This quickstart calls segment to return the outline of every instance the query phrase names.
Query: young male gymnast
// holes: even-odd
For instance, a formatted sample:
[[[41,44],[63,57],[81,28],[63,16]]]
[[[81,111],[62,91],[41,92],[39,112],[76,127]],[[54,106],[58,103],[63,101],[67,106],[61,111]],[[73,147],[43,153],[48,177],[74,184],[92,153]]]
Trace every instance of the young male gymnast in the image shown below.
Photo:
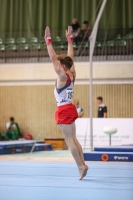
[[[56,83],[54,92],[57,103],[57,109],[55,115],[55,120],[56,122],[59,126],[64,135],[66,143],[67,143],[68,147],[71,152],[73,157],[75,160],[78,167],[80,176],[79,179],[80,181],[87,174],[88,166],[86,165],[84,160],[82,148],[78,141],[76,137],[76,132],[75,121],[78,117],[77,111],[75,106],[72,103],[72,98],[74,93],[73,90],[76,73],[73,61],[74,56],[73,45],[72,29],[71,26],[68,26],[68,30],[66,30],[66,36],[68,43],[68,50],[67,54],[56,55],[52,45],[52,41],[49,27],[46,27],[45,32],[45,41],[47,45],[47,48],[49,56],[53,64],[55,72],[57,73],[58,77]]]

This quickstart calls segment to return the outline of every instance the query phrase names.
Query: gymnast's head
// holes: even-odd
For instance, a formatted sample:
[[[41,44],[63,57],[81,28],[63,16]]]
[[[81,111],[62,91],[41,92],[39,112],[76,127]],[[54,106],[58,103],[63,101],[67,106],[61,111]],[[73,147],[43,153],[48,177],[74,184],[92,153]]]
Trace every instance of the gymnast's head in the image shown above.
[[[71,68],[73,64],[73,61],[71,57],[65,54],[60,54],[62,55],[58,55],[57,58],[61,65],[61,66],[64,70],[65,71],[69,71]]]

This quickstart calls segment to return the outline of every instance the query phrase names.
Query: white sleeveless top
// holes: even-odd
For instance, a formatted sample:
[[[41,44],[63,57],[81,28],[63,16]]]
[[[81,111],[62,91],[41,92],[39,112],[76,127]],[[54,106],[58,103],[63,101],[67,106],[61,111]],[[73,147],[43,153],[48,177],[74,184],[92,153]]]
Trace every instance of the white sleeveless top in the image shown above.
[[[72,100],[74,93],[74,91],[73,90],[75,77],[74,76],[74,80],[72,82],[70,78],[70,77],[66,72],[67,77],[67,81],[65,86],[62,88],[58,89],[57,86],[58,85],[55,85],[54,94],[56,99],[57,105],[58,106],[67,105],[65,104],[70,104]]]

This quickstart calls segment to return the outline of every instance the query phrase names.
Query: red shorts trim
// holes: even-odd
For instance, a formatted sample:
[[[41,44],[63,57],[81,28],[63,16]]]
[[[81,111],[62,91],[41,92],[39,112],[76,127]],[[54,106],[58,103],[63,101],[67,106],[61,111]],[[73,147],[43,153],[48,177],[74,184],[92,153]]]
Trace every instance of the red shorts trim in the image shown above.
[[[67,105],[60,106],[58,107],[55,113],[55,120],[57,124],[70,124],[74,122],[78,117],[78,115],[75,105],[71,104],[65,104]]]

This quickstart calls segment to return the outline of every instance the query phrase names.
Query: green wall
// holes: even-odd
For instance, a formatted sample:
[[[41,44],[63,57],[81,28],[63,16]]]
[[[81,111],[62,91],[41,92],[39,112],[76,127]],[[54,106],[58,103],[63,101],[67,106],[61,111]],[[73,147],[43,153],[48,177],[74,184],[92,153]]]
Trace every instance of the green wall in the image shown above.
[[[66,29],[67,25],[71,23],[72,18],[76,17],[81,25],[84,20],[88,20],[93,25],[95,21],[97,13],[96,11],[98,4],[101,5],[102,0],[0,0],[0,32],[20,32],[24,31],[28,32],[33,31],[43,31],[47,24],[53,30],[61,30]],[[129,28],[133,27],[133,0],[108,0],[103,14],[100,23],[100,28],[104,29],[111,28],[109,29],[124,28]]]

